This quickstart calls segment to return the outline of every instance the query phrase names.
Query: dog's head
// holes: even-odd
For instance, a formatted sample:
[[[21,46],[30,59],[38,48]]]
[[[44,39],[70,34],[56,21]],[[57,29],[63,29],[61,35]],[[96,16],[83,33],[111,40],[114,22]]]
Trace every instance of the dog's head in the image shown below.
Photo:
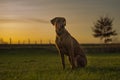
[[[58,30],[59,30],[65,27],[66,25],[66,21],[64,17],[56,17],[52,19],[51,22],[56,28]]]

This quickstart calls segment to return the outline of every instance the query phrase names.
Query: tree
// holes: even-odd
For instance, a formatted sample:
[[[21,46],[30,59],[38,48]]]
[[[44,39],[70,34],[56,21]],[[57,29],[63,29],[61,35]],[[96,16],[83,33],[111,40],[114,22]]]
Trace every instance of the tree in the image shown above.
[[[100,17],[96,22],[94,25],[94,27],[92,27],[92,29],[94,33],[93,35],[95,38],[99,38],[104,41],[104,43],[112,42],[112,40],[111,36],[116,36],[117,34],[115,30],[113,30],[112,26],[113,26],[112,22],[113,24],[113,19],[112,19],[108,17]]]

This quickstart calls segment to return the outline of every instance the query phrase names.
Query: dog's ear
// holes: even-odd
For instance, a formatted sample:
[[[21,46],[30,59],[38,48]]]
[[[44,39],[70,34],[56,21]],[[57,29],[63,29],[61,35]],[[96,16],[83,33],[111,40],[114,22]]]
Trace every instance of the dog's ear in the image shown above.
[[[65,27],[66,25],[66,20],[67,19],[63,18],[63,23]]]
[[[51,20],[51,24],[54,25],[55,25],[56,19],[57,18],[55,18]]]

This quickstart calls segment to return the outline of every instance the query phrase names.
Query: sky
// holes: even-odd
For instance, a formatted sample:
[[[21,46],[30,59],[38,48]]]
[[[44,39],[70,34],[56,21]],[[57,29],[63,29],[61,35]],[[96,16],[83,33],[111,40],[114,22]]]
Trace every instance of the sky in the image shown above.
[[[117,39],[120,39],[119,32],[120,34],[120,4],[120,0],[0,0],[0,39],[3,39],[4,41],[9,43],[9,39],[11,38],[12,39],[12,43],[18,43],[18,41],[21,43],[25,42],[26,43],[27,43],[29,39],[31,43],[33,43],[37,41],[38,43],[42,41],[44,43],[50,42],[50,40],[53,44],[55,39],[56,34],[55,33],[55,29],[50,22],[51,19],[55,17],[65,17],[67,22],[66,28],[70,33],[75,38],[77,39],[79,43],[101,43],[100,39],[96,38],[94,38],[92,34],[93,34],[91,27],[93,27],[93,25],[100,16],[108,16],[112,18],[114,18],[113,27],[117,32],[118,34]]]

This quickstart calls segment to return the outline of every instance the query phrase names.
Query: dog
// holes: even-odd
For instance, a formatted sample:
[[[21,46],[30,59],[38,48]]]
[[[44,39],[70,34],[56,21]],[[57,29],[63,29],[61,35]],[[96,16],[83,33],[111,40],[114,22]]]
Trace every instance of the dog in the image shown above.
[[[52,19],[51,22],[52,25],[55,26],[56,36],[56,41],[55,39],[56,46],[61,56],[62,64],[64,70],[65,68],[65,62],[64,55],[67,55],[69,59],[69,61],[72,67],[72,69],[83,67],[85,67],[87,64],[87,60],[86,55],[83,50],[80,46],[80,45],[75,38],[71,36],[69,32],[67,31],[65,27],[66,25],[66,19],[63,17],[56,17]]]

